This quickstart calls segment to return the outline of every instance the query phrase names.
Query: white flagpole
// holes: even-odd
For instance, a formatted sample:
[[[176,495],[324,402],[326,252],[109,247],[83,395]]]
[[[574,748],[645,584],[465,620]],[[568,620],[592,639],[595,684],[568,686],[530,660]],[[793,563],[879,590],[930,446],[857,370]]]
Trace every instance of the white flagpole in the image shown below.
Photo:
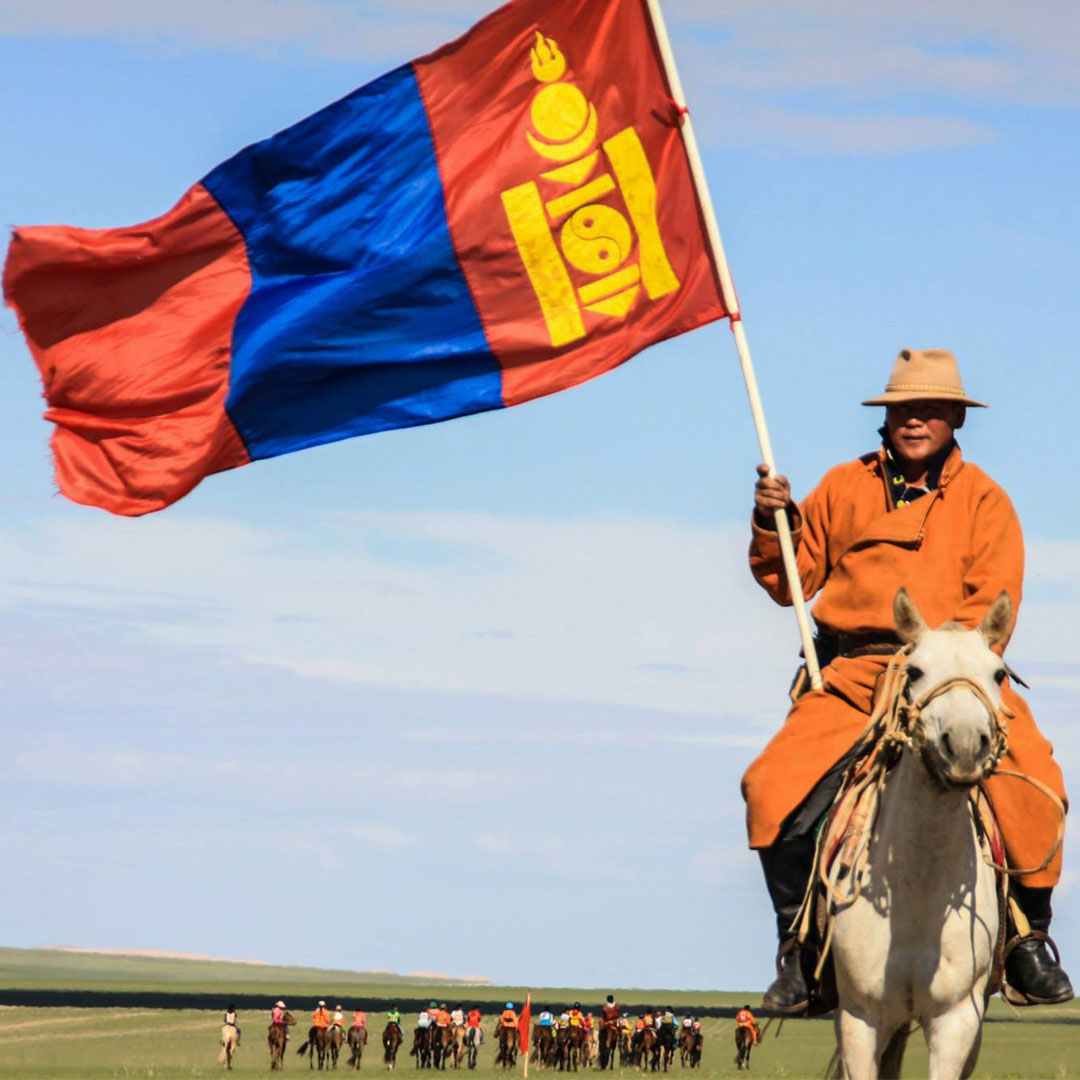
[[[752,361],[730,272],[726,259],[697,142],[658,0],[644,0],[653,26],[672,97],[681,114],[683,140],[686,148],[693,181],[700,201],[718,282],[725,306],[731,315],[731,323],[763,462],[768,466],[770,476],[776,475],[776,466]],[[811,686],[821,690],[822,680],[786,510],[782,509],[775,513],[776,527]]]

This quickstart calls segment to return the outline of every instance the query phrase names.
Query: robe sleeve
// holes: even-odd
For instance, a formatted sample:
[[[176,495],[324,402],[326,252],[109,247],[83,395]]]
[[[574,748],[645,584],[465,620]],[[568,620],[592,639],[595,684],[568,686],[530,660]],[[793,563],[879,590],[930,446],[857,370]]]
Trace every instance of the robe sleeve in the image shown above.
[[[828,574],[827,547],[829,516],[829,476],[822,481],[791,514],[792,536],[805,598],[808,600],[820,590]],[[751,516],[752,538],[750,548],[750,568],[755,579],[778,605],[791,606],[792,600],[784,568],[778,535],[774,528],[765,528],[758,524],[755,516]]]
[[[1022,530],[1013,505],[1004,490],[991,481],[976,502],[972,519],[971,549],[972,557],[964,575],[963,596],[959,609],[953,616],[954,620],[972,629],[977,627],[994,601],[1003,589],[1009,593],[1014,609],[1014,625],[1021,601],[1024,566],[1024,554]],[[1003,653],[1009,637],[994,647],[996,652]]]

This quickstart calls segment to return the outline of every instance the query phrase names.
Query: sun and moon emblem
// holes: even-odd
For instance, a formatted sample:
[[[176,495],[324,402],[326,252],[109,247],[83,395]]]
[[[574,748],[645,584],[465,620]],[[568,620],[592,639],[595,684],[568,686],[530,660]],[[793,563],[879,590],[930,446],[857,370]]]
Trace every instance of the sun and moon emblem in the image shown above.
[[[569,83],[556,81],[566,72],[566,61],[553,40],[537,32],[536,43],[530,52],[533,76],[545,85],[535,94],[531,107],[531,121],[536,134],[528,131],[527,138],[533,150],[549,160],[568,162],[583,155],[595,141],[598,123],[597,111],[578,87]]]

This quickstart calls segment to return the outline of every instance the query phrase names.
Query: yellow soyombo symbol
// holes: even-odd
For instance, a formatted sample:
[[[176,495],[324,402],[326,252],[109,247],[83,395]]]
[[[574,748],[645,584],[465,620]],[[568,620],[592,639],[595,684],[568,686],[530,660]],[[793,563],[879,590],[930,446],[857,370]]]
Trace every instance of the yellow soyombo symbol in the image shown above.
[[[553,347],[564,345],[586,336],[583,310],[620,319],[628,314],[643,289],[651,301],[677,290],[681,284],[668,260],[657,221],[657,192],[653,174],[636,130],[628,126],[601,144],[606,170],[594,176],[602,154],[595,148],[598,126],[597,111],[578,87],[562,80],[568,65],[555,41],[538,32],[530,53],[532,74],[541,85],[532,98],[530,118],[533,130],[525,133],[530,146],[542,158],[559,165],[539,175],[545,183],[545,196],[535,180],[502,192],[502,200],[515,242],[541,307]],[[602,199],[617,190],[621,194],[626,213]],[[575,288],[568,266],[594,279]],[[637,259],[633,258],[636,237]]]

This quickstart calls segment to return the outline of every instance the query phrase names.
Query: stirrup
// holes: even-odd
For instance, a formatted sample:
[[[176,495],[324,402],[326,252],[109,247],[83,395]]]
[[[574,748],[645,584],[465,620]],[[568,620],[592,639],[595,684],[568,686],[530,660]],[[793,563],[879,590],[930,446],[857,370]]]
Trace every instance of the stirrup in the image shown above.
[[[1003,999],[1013,1006],[1019,1007],[1060,1004],[1072,999],[1074,995],[1070,993],[1069,997],[1060,997],[1052,999],[1040,999],[1019,990],[1011,985],[1008,981],[1005,964],[1014,949],[1023,942],[1029,940],[1036,940],[1044,942],[1050,947],[1056,967],[1061,968],[1060,952],[1054,940],[1045,932],[1029,928],[1027,934],[1015,934],[1004,946],[1001,962],[1001,984],[1000,993]]]

